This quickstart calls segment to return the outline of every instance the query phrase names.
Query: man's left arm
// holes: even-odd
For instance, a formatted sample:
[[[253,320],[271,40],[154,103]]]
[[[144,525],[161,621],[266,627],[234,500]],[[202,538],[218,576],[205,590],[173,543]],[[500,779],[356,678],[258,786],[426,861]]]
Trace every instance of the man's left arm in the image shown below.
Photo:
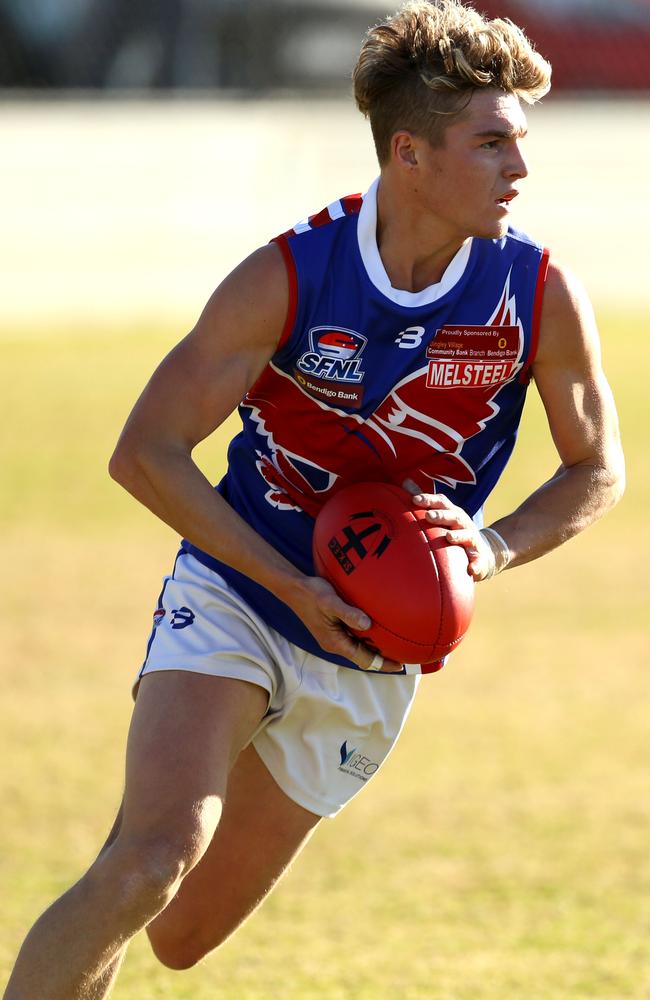
[[[508,566],[516,566],[540,557],[582,531],[608,511],[621,497],[624,487],[624,463],[613,396],[602,368],[600,347],[594,314],[586,294],[578,281],[555,264],[549,270],[542,314],[538,353],[533,366],[533,376],[545,409],[550,430],[561,464],[553,476],[536,490],[513,512],[497,520],[480,534],[465,514],[443,497],[430,495],[414,497],[417,506],[429,508],[428,517],[435,523],[448,527],[448,540],[467,548],[471,574],[479,581]]]

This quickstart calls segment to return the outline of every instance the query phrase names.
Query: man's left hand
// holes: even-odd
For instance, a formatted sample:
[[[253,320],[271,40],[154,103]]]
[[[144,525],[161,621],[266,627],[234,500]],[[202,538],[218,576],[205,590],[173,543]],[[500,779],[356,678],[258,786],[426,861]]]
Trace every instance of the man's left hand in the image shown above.
[[[494,556],[489,544],[481,534],[480,530],[467,513],[461,508],[455,505],[445,495],[418,493],[413,496],[413,502],[416,507],[426,510],[426,520],[433,525],[446,529],[445,536],[449,543],[462,546],[466,552],[468,560],[468,571],[475,581],[480,581],[490,576],[493,570]]]

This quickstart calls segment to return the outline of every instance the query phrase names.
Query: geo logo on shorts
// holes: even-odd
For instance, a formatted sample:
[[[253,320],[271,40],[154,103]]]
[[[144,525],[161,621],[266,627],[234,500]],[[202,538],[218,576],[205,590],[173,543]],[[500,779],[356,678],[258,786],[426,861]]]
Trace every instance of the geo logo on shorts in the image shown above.
[[[195,619],[194,611],[184,606],[180,608],[172,610],[172,617],[170,623],[172,629],[182,629],[192,624]]]
[[[379,763],[373,761],[362,753],[356,747],[349,749],[347,745],[347,741],[344,741],[339,750],[340,758],[339,770],[344,772],[365,783],[379,768]]]

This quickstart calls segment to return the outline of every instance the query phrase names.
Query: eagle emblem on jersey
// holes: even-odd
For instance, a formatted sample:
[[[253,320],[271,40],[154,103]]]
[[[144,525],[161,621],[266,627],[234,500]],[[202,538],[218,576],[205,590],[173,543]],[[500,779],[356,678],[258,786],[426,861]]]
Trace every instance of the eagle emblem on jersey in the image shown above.
[[[242,403],[267,447],[258,451],[256,467],[269,485],[266,501],[282,509],[304,509],[314,516],[335,488],[358,477],[361,468],[365,479],[414,480],[423,491],[434,492],[436,482],[452,487],[476,483],[476,472],[462,454],[465,443],[481,432],[501,409],[496,398],[501,388],[521,372],[524,338],[509,275],[494,311],[483,324],[442,326],[423,348],[423,365],[405,376],[367,417],[350,413],[305,391],[294,377],[270,364]],[[335,337],[325,334],[317,350],[321,357],[330,346],[337,354],[336,361],[345,363],[345,350],[358,357],[358,343],[347,342],[338,330]]]

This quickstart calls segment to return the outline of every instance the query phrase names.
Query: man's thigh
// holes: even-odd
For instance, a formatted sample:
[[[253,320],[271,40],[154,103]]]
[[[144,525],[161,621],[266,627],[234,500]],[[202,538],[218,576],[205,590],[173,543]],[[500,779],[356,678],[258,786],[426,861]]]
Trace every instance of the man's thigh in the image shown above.
[[[185,878],[177,895],[168,906],[147,928],[152,945],[161,960],[176,967],[185,967],[192,964],[227,938],[261,902],[305,843],[321,818],[292,801],[277,785],[253,747],[249,746],[241,754],[231,773],[222,819],[209,847],[200,862]]]
[[[125,789],[119,836],[149,839],[170,832],[188,815],[207,804],[211,805],[217,820],[226,791],[229,771],[243,746],[247,744],[267,709],[268,695],[264,689],[249,682],[180,671],[166,671],[149,674],[141,680],[128,739]]]

